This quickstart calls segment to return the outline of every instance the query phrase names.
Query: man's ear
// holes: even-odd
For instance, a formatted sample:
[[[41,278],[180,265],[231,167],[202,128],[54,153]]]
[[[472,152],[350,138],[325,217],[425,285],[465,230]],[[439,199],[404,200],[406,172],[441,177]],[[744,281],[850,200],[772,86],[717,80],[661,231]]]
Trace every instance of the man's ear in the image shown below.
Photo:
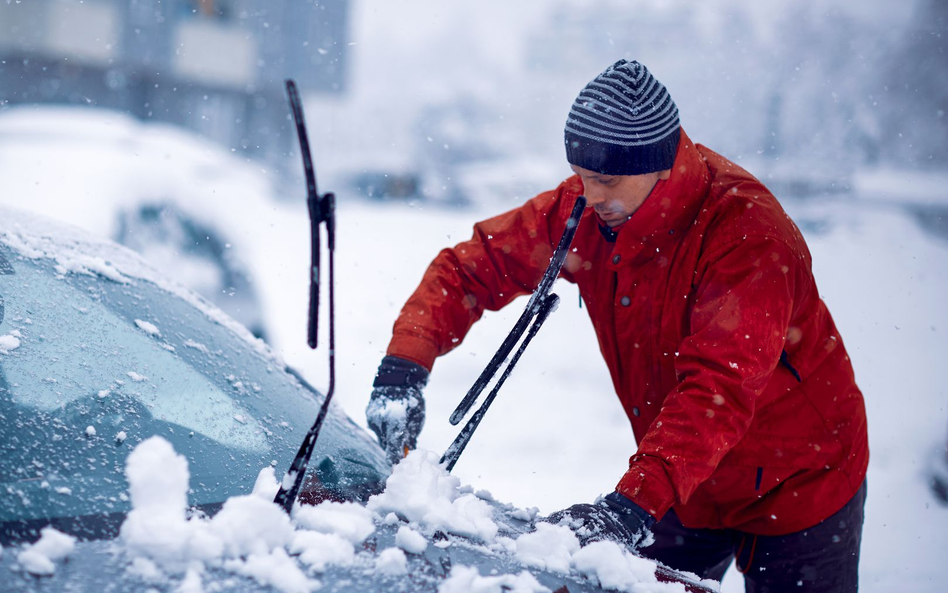
[[[659,179],[662,180],[666,180],[670,178],[671,170],[672,169],[665,169],[667,170],[660,171],[659,174]]]

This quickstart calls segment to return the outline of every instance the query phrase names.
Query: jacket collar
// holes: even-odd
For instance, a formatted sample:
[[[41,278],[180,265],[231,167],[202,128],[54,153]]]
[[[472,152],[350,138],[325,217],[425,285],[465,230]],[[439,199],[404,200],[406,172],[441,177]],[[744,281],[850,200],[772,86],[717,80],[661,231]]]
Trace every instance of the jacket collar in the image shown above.
[[[617,264],[609,264],[615,267],[620,267],[630,262],[641,253],[643,257],[650,257],[663,252],[679,241],[695,219],[711,185],[710,173],[704,159],[683,129],[669,179],[659,181],[648,197],[628,221],[617,228],[616,244],[612,254],[620,256]]]

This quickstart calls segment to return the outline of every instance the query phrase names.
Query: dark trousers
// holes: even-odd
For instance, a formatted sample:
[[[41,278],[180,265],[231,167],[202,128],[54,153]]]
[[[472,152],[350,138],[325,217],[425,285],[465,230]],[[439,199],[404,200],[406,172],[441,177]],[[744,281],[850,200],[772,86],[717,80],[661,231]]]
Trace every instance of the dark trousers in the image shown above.
[[[858,567],[867,485],[863,483],[856,495],[840,511],[813,527],[794,533],[778,536],[756,535],[728,529],[690,529],[683,526],[672,510],[651,528],[656,540],[651,546],[639,550],[640,554],[677,570],[695,573],[701,577],[721,581],[732,560],[736,559],[738,570],[745,575],[745,589],[748,593],[811,592],[847,593],[858,591]]]

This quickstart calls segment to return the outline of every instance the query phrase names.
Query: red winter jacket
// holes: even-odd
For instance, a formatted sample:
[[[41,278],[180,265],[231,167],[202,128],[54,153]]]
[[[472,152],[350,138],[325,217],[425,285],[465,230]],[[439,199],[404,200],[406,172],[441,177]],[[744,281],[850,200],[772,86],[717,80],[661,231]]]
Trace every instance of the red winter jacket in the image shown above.
[[[584,212],[562,275],[579,286],[616,389],[639,445],[616,489],[659,519],[673,506],[683,524],[691,528],[732,528],[763,535],[787,534],[815,525],[844,506],[863,483],[868,461],[867,425],[863,399],[839,334],[813,280],[810,255],[801,233],[768,190],[746,171],[703,146],[695,146],[683,131],[669,180],[660,181],[630,220],[620,226],[614,243],[606,239],[591,208]],[[431,367],[436,357],[456,347],[485,309],[496,310],[534,289],[547,266],[576,196],[584,192],[581,180],[574,176],[516,209],[475,225],[473,239],[439,253],[396,321],[388,353]]]

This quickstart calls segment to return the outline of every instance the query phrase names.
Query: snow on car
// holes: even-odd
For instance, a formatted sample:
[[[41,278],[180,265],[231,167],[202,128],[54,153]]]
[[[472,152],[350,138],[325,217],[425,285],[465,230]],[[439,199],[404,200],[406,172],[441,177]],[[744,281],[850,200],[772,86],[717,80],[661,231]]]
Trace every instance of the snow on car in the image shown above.
[[[122,113],[93,108],[30,105],[5,109],[0,116],[0,162],[6,190],[0,202],[20,207],[110,237],[138,252],[164,273],[204,296],[260,337],[265,336],[265,326],[254,278],[249,235],[257,231],[249,221],[263,222],[273,191],[268,174],[261,168],[196,135],[165,124],[140,122]]]
[[[709,586],[635,556],[615,542],[598,542],[581,548],[569,527],[536,523],[536,512],[496,502],[490,494],[464,485],[438,464],[438,455],[419,449],[391,470],[377,444],[337,406],[331,406],[298,504],[289,517],[272,500],[278,489],[277,475],[287,467],[324,397],[285,366],[269,347],[199,296],[164,277],[128,249],[30,214],[0,208],[0,336],[6,337],[0,359],[0,576],[4,590],[23,591],[273,590],[286,592],[379,590],[458,591],[705,591]]]

